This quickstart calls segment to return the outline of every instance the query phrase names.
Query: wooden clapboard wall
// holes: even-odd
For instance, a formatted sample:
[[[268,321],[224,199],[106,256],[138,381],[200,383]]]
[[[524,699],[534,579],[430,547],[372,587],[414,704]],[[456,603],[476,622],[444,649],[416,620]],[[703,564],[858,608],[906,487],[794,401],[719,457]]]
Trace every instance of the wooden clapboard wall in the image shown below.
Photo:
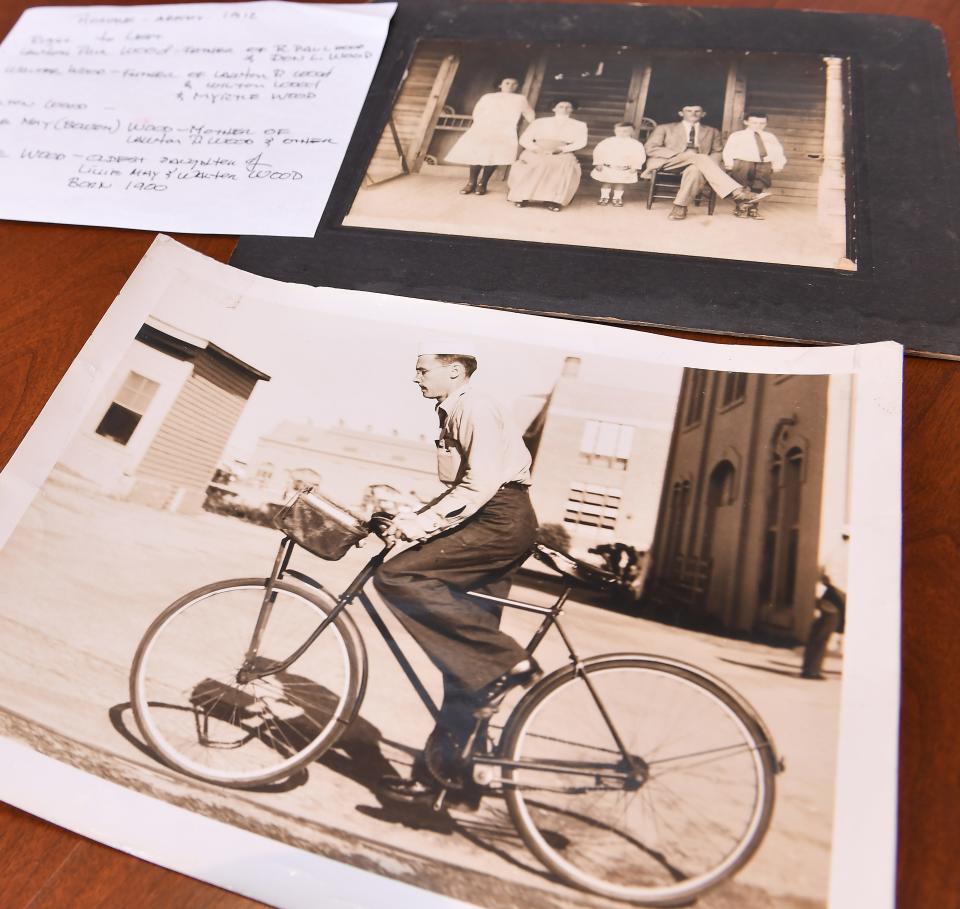
[[[818,182],[821,173],[824,132],[825,90],[825,66],[809,59],[791,59],[785,54],[774,59],[750,58],[744,61],[742,69],[746,93],[746,110],[758,110],[768,115],[768,128],[783,144],[788,163],[785,169],[774,177],[772,200],[789,201],[799,204],[816,205]]]
[[[382,134],[366,174],[366,183],[378,183],[396,176],[418,171],[423,162],[423,152],[427,148],[435,125],[437,112],[443,105],[459,63],[458,45],[452,42],[427,42],[420,45],[414,55],[400,90],[389,121]]]
[[[230,362],[208,350],[197,353],[193,371],[174,402],[136,472],[139,478],[167,484],[171,490],[184,487],[200,492],[204,491],[211,479],[228,440],[236,425],[257,380],[246,372],[235,368]]]

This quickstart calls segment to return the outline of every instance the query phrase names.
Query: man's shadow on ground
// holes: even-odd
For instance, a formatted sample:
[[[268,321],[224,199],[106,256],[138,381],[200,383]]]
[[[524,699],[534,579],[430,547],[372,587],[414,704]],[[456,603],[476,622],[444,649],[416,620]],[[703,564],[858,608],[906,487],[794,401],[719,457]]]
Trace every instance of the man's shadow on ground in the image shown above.
[[[384,754],[383,745],[408,757],[410,764],[399,769],[404,773],[420,750],[384,738],[378,727],[357,715],[327,752],[319,757],[316,762],[366,788],[378,802],[377,806],[357,805],[355,811],[379,821],[450,836],[458,834],[479,848],[529,872],[549,880],[559,880],[536,863],[525,861],[527,854],[500,794],[487,795],[477,816],[434,809],[428,805],[400,804],[380,798],[380,783],[385,776],[397,776],[398,768]],[[332,691],[297,673],[281,672],[272,677],[283,688],[282,700],[288,709],[300,712],[290,718],[282,718],[273,713],[258,729],[257,736],[281,755],[290,753],[290,743],[309,741],[316,729],[328,721],[340,699]],[[196,711],[206,711],[220,722],[230,724],[244,734],[253,716],[251,699],[238,689],[231,691],[222,683],[207,678],[194,687],[189,704],[174,705],[150,702],[156,710],[189,714],[192,725]],[[108,712],[111,725],[126,741],[153,762],[164,763],[157,753],[141,738],[128,718],[132,705],[128,701],[114,705]],[[310,764],[277,781],[246,787],[245,792],[280,793],[296,790],[308,781]]]

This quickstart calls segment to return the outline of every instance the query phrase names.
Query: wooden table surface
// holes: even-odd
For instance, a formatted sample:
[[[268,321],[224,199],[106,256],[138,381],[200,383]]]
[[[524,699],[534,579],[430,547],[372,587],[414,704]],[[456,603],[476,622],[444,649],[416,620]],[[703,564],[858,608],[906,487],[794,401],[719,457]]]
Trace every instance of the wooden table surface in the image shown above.
[[[960,831],[960,580],[960,363],[909,357],[904,373],[904,518],[903,641],[898,904],[901,909],[950,909],[960,906],[960,861],[954,855]],[[66,369],[153,239],[153,234],[136,231],[0,222],[0,466],[10,457]],[[235,909],[258,906],[254,902],[131,857],[0,804],[0,908],[17,909],[62,906],[84,909],[124,906]],[[960,4],[955,0],[752,0],[719,2],[709,5],[804,9],[907,15],[928,19],[944,29],[953,68],[960,69]],[[176,239],[207,255],[226,262],[236,238],[180,235]],[[5,35],[27,4],[24,0],[0,0],[0,35]]]

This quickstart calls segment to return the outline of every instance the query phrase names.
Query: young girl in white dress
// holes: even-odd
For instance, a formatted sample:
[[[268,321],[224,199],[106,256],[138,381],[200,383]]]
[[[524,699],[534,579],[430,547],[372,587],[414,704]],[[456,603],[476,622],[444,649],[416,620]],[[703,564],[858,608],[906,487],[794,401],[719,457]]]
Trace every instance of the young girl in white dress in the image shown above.
[[[534,121],[535,115],[525,96],[518,93],[519,81],[511,76],[499,81],[498,91],[484,94],[477,102],[473,111],[473,123],[458,140],[446,157],[447,162],[469,165],[468,181],[460,190],[461,194],[485,195],[490,178],[498,165],[510,165],[516,160],[518,147],[517,126],[521,118],[528,123]]]
[[[590,176],[601,183],[600,196],[597,203],[602,206],[611,204],[615,207],[622,207],[625,186],[638,182],[638,172],[643,170],[646,159],[645,146],[635,138],[633,125],[627,122],[619,122],[614,127],[614,135],[599,142],[594,150],[593,157],[594,168]]]
[[[575,152],[586,146],[588,139],[587,124],[572,117],[577,104],[568,100],[560,100],[553,107],[553,116],[538,118],[521,134],[520,143],[524,149],[520,157],[510,170],[508,199],[521,208],[532,202],[545,203],[549,210],[557,212],[570,203],[578,188],[581,177],[581,168]]]

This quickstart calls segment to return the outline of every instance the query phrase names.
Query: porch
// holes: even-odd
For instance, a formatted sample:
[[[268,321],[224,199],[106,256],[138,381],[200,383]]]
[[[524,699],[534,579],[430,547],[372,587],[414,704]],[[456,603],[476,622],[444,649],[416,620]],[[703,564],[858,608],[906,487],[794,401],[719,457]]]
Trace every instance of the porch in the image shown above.
[[[658,202],[648,211],[645,206],[648,183],[644,180],[626,191],[624,208],[598,207],[599,184],[586,176],[572,204],[558,214],[539,207],[518,208],[506,201],[506,184],[499,171],[491,181],[486,197],[459,195],[458,190],[465,180],[466,169],[446,167],[397,177],[389,181],[362,187],[343,223],[348,226],[537,242],[829,268],[853,268],[845,257],[845,242],[834,239],[820,221],[816,207],[786,198],[761,206],[765,221],[734,218],[732,202],[719,199],[714,217],[708,216],[706,206],[690,208],[686,221],[669,221],[669,202]]]

